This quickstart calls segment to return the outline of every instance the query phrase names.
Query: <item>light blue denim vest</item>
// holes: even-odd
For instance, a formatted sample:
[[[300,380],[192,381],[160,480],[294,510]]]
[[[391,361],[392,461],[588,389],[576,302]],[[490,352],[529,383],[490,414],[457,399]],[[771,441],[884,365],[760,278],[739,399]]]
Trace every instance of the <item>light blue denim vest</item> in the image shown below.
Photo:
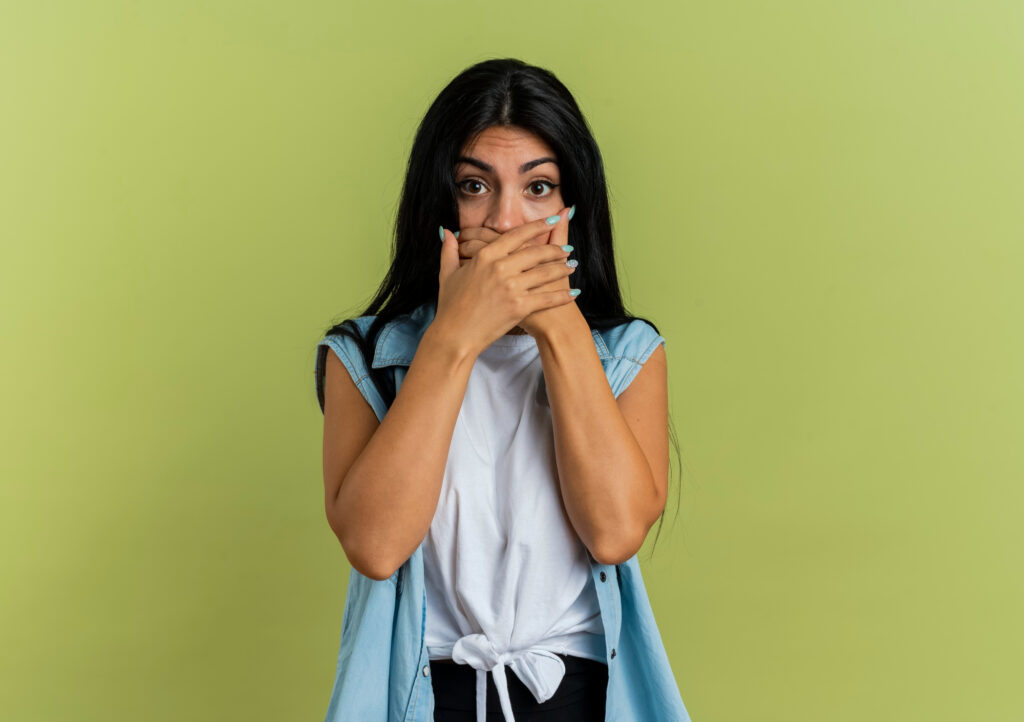
[[[351,569],[347,588],[336,673],[325,722],[433,722],[434,701],[427,650],[425,645],[426,601],[422,544],[391,578],[377,581]],[[653,615],[636,555],[619,565],[604,565],[589,557],[605,631],[607,672],[606,720],[618,722],[689,722],[688,717]],[[615,398],[627,387],[656,346],[665,340],[648,324],[637,319],[605,331],[591,330],[596,348]],[[389,322],[378,336],[372,367],[393,366],[396,392],[404,378],[423,333],[434,318],[437,304],[433,301]],[[327,335],[318,345],[314,375],[315,389],[322,408],[324,357],[328,348],[334,350],[380,421],[388,409],[370,379],[363,358],[350,338]],[[375,317],[365,315],[354,320],[364,335]]]

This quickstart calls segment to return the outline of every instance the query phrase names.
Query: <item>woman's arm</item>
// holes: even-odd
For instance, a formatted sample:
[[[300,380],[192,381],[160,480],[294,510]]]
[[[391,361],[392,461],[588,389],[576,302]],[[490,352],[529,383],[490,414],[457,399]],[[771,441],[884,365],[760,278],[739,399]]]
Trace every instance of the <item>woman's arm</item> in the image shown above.
[[[476,357],[443,332],[438,325],[430,325],[421,339],[413,360],[387,414],[380,423],[334,352],[328,353],[324,383],[325,402],[323,451],[326,514],[330,525],[339,540],[351,565],[359,572],[374,579],[387,579],[408,559],[427,534],[437,506],[454,429]]]
[[[562,496],[569,519],[596,562],[614,565],[628,560],[640,549],[648,532],[664,508],[668,484],[667,371],[664,348],[656,348],[627,389],[615,399],[594,345],[592,333],[581,313],[563,314],[566,321],[551,325],[537,338],[552,416],[556,456]]]

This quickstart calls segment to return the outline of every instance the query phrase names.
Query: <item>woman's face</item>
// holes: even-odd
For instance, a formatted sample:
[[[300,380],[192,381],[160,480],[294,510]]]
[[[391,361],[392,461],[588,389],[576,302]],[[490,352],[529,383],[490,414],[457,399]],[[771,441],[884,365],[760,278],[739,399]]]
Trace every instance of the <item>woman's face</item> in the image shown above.
[[[458,202],[460,228],[483,227],[502,233],[522,224],[553,215],[564,208],[561,192],[559,168],[553,150],[539,137],[521,128],[494,126],[485,130],[462,149],[455,168],[456,195]]]

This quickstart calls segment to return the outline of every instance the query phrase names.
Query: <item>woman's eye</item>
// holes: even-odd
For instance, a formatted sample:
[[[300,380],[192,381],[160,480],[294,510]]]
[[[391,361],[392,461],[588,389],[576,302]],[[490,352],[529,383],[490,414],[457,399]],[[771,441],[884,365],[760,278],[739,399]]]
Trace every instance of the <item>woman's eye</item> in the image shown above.
[[[534,194],[539,197],[543,197],[550,194],[558,185],[547,181],[536,181],[530,185],[531,189],[540,186],[546,186],[550,189],[548,193],[544,193]]]
[[[479,195],[479,193],[473,192],[467,189],[470,186],[480,186],[484,185],[479,181],[474,179],[468,179],[457,184],[460,189],[467,195]]]
[[[486,188],[484,183],[475,179],[466,179],[456,184],[457,188],[464,194],[470,196],[481,195]],[[529,188],[532,196],[539,198],[545,197],[551,193],[559,184],[544,180],[538,180],[530,184]],[[546,186],[547,192],[544,191]]]

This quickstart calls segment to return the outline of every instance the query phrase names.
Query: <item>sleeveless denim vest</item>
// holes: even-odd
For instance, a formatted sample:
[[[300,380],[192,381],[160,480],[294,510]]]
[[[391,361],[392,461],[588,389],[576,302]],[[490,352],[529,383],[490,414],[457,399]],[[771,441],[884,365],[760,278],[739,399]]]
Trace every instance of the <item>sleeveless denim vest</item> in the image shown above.
[[[387,580],[374,580],[350,569],[335,677],[324,722],[433,722],[434,697],[425,642],[426,600],[422,546]],[[606,720],[617,722],[690,722],[653,615],[636,555],[617,565],[602,565],[589,556],[605,632],[607,673]],[[648,324],[638,319],[604,331],[592,330],[595,346],[614,396],[619,397],[663,338]],[[389,322],[378,335],[372,368],[393,367],[396,391],[400,387],[423,334],[435,316],[437,302],[431,302]],[[364,360],[351,338],[326,335],[317,345],[314,387],[323,412],[324,361],[329,348],[336,353],[380,421],[388,409],[371,381]],[[354,319],[364,336],[375,317],[365,316]]]

